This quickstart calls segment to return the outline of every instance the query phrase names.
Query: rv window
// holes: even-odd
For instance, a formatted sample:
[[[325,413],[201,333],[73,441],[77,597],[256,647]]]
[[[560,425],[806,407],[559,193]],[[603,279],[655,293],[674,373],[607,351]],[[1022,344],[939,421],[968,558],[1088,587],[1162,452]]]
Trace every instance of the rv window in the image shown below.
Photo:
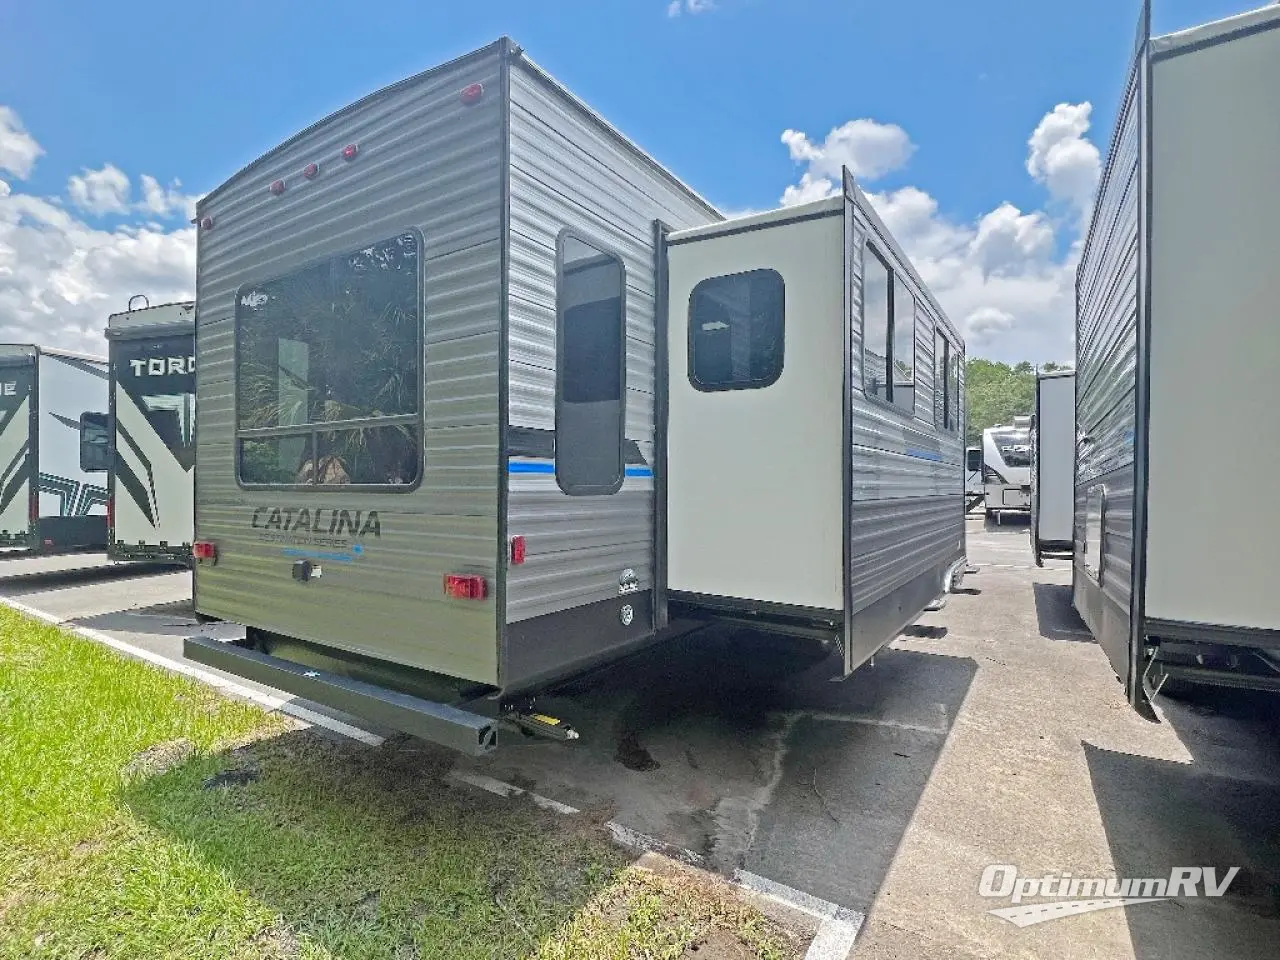
[[[894,376],[893,381],[892,399],[895,404],[907,410],[914,410],[915,400],[915,328],[916,304],[901,276],[895,273],[893,300],[893,339],[892,352]]]
[[[623,475],[626,340],[625,321],[625,272],[620,258],[565,232],[558,243],[557,286],[557,375],[555,465],[557,481],[563,492],[572,495],[599,495],[615,493],[621,486]]]
[[[759,269],[742,273],[705,279],[697,284],[690,297],[689,328],[689,377],[694,388],[704,391],[763,388],[776,382],[782,371],[784,352],[784,281],[779,273],[770,269]]]
[[[892,386],[888,379],[890,340],[890,270],[873,247],[867,245],[863,260],[863,288],[862,311],[863,346],[863,381],[866,395],[890,402]]]
[[[355,484],[408,487],[418,480],[421,465],[420,398],[422,393],[421,242],[417,234],[407,233],[301,269],[278,279],[240,289],[236,302],[236,397],[240,481],[245,484],[332,486]]]
[[[954,350],[949,340],[941,329],[935,329],[934,369],[934,400],[935,424],[938,429],[953,432],[959,429],[959,370],[960,354]]]
[[[99,472],[109,470],[111,462],[111,444],[109,415],[103,413],[83,412],[80,419],[80,469],[84,472]]]
[[[966,471],[976,473],[981,471],[983,466],[982,459],[982,450],[979,448],[967,448],[966,453]]]

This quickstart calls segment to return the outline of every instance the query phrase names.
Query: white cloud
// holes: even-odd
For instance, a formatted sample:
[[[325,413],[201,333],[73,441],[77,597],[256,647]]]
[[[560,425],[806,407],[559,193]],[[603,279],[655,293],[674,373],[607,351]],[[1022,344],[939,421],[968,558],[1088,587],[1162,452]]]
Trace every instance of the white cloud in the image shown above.
[[[84,169],[80,175],[73,175],[68,179],[67,192],[73,204],[86,212],[97,215],[138,212],[164,218],[181,214],[189,221],[193,216],[197,198],[180,192],[181,182],[175,179],[166,187],[154,177],[145,173],[140,177],[142,197],[137,203],[133,202],[133,188],[129,176],[108,162],[101,170]]]
[[[7,106],[0,105],[0,172],[8,172],[18,179],[26,179],[30,174],[36,161],[44,152],[34,138],[25,130],[17,113]]]
[[[969,354],[1011,361],[1070,361],[1074,342],[1074,273],[1080,250],[1080,233],[1098,180],[1098,149],[1085,138],[1091,105],[1059,104],[1042,119],[1028,142],[1027,171],[1047,189],[1049,202],[1069,202],[1073,215],[1058,220],[1043,210],[1024,211],[1007,201],[971,221],[958,221],[941,213],[936,198],[911,185],[890,192],[870,193],[869,198],[949,316],[965,335]],[[807,170],[798,185],[788,187],[783,203],[814,198],[837,188],[821,169],[815,177]]]
[[[1043,117],[1028,141],[1027,171],[1036,181],[1045,185],[1054,199],[1067,201],[1083,212],[1090,207],[1100,173],[1101,160],[1098,148],[1084,137],[1090,126],[1091,103],[1059,104]]]
[[[832,129],[821,143],[812,142],[804,132],[788,129],[782,133],[781,140],[787,146],[792,159],[806,166],[799,183],[786,188],[781,200],[783,205],[792,205],[831,196],[839,191],[842,168],[848,167],[855,177],[863,181],[875,180],[905,165],[915,148],[905,131],[897,124],[884,124],[868,119],[856,119]]]
[[[101,333],[109,313],[124,309],[131,295],[144,292],[153,303],[190,298],[194,287],[195,261],[195,230],[188,225],[170,231],[157,224],[126,224],[107,231],[88,224],[53,199],[15,191],[12,185],[0,179],[0,341],[34,343],[101,354],[106,350]],[[89,209],[118,212],[121,205],[128,209],[128,177],[101,174],[118,169],[108,166],[72,179],[84,186],[68,188],[77,204]],[[166,206],[172,210],[171,194],[164,192]]]
[[[667,17],[677,17],[686,12],[690,14],[695,15],[714,9],[716,4],[713,0],[671,0],[667,7]]]
[[[84,169],[81,175],[72,175],[68,180],[67,191],[73,203],[78,207],[93,214],[124,213],[128,211],[131,188],[129,178],[120,170],[108,162],[101,170]]]

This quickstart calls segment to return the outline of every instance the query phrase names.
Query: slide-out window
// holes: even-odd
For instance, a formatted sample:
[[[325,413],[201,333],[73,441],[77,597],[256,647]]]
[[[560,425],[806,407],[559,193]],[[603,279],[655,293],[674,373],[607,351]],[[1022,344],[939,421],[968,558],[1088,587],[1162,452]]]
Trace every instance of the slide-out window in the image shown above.
[[[895,274],[873,245],[864,247],[862,314],[863,348],[863,381],[865,394],[911,412],[915,406],[915,328],[916,304],[903,279]]]
[[[421,291],[422,269],[421,237],[411,231],[299,269],[280,278],[241,288],[236,297],[236,393],[239,478],[242,484],[323,487],[362,485],[407,489],[417,484],[422,468],[421,402],[423,392]]]
[[[934,362],[934,401],[935,425],[940,430],[954,432],[959,429],[960,397],[959,392],[961,354],[955,349],[941,328],[936,328],[935,333]]]
[[[698,283],[690,297],[689,320],[689,376],[692,384],[697,390],[710,391],[762,388],[773,384],[781,375],[784,356],[784,281],[779,273],[770,269],[759,269],[741,273],[705,279]]]
[[[571,495],[607,495],[619,491],[623,480],[624,456],[626,345],[625,310],[625,271],[620,257],[567,231],[559,237],[557,267],[557,379],[555,461],[557,482],[564,493]]]

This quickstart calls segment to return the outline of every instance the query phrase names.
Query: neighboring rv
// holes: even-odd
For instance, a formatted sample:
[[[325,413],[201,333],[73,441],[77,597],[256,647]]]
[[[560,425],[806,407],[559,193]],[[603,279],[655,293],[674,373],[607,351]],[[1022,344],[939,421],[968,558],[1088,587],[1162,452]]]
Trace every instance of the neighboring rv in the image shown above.
[[[171,560],[187,564],[192,560],[195,372],[194,361],[194,303],[180,302],[127,310],[110,316],[106,333],[109,343],[111,414],[113,429],[113,455],[109,486],[108,556],[116,560]]]
[[[1075,444],[1075,371],[1039,373],[1036,384],[1036,403],[1031,430],[1031,512],[1030,537],[1036,565],[1043,566],[1043,557],[1070,558],[1073,554]]]
[[[1002,524],[1005,513],[1011,512],[1026,516],[1030,512],[1031,416],[1013,417],[1012,424],[994,426],[983,431],[983,461],[984,503],[986,516]]]
[[[838,197],[730,222],[504,40],[375,94],[296,135],[206,196],[198,205],[196,611],[246,626],[244,641],[187,640],[188,657],[473,754],[494,749],[500,724],[567,740],[568,725],[532,712],[532,697],[551,683],[650,643],[677,620],[739,620],[833,648],[846,674],[866,661],[963,576],[963,342],[849,175]]]
[[[1170,680],[1280,690],[1280,512],[1272,480],[1280,474],[1280,435],[1270,424],[1271,412],[1280,408],[1280,330],[1276,318],[1280,295],[1280,190],[1275,189],[1275,157],[1280,154],[1280,115],[1274,100],[1280,85],[1280,6],[1275,5],[1175,34],[1152,38],[1147,4],[1077,277],[1077,418],[1080,434],[1076,457],[1074,598],[1076,607],[1110,659],[1134,705],[1150,715],[1149,701]],[[1224,455],[1233,478],[1224,492],[1222,471],[1202,468],[1205,440]],[[1212,183],[1212,203],[1188,202]]]
[[[0,547],[49,552],[104,548],[106,541],[107,490],[105,485],[110,453],[106,360],[36,346],[0,344],[0,478]]]
[[[966,512],[970,512],[985,498],[985,489],[983,481],[983,463],[982,450],[980,446],[966,447],[965,454],[966,461],[965,476]]]

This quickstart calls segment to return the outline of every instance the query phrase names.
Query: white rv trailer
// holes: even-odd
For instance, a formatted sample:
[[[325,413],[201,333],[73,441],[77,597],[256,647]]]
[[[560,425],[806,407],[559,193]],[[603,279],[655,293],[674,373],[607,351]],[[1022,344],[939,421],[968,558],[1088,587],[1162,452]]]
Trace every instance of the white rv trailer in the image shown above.
[[[984,503],[986,516],[1002,523],[1005,512],[1030,514],[1031,416],[1016,416],[1011,424],[994,426],[983,431],[983,463]]]
[[[107,491],[105,486],[110,446],[106,360],[30,345],[0,344],[0,486],[0,547],[46,552],[102,548],[106,542]]]
[[[1043,557],[1070,558],[1073,554],[1075,444],[1075,371],[1057,371],[1037,375],[1036,402],[1031,428],[1031,511],[1030,538],[1036,565],[1043,566]]]
[[[187,640],[188,657],[475,754],[493,749],[500,724],[564,739],[567,726],[531,714],[531,696],[558,680],[652,642],[675,621],[740,619],[838,649],[844,675],[866,661],[963,575],[963,342],[850,176],[838,197],[730,222],[504,40],[363,99],[290,139],[202,199],[198,210],[195,605],[199,614],[246,625],[244,641]]]
[[[1134,706],[1150,716],[1149,701],[1166,679],[1280,689],[1280,511],[1271,483],[1255,481],[1280,475],[1280,433],[1264,424],[1280,403],[1280,328],[1276,321],[1280,292],[1280,201],[1274,158],[1280,155],[1280,6],[1274,5],[1171,35],[1150,36],[1150,3],[1144,5],[1139,35],[1077,279],[1077,423],[1074,604],[1112,662]],[[1208,437],[1231,457],[1232,475],[1244,478],[1223,500],[1219,473],[1187,468],[1200,440]],[[1212,203],[1187,202],[1212,184]]]
[[[113,454],[109,482],[108,557],[117,560],[167,560],[190,563],[193,524],[194,412],[195,390],[194,343],[194,302],[178,302],[135,309],[109,316],[106,333],[109,347],[111,414],[113,429]]]

